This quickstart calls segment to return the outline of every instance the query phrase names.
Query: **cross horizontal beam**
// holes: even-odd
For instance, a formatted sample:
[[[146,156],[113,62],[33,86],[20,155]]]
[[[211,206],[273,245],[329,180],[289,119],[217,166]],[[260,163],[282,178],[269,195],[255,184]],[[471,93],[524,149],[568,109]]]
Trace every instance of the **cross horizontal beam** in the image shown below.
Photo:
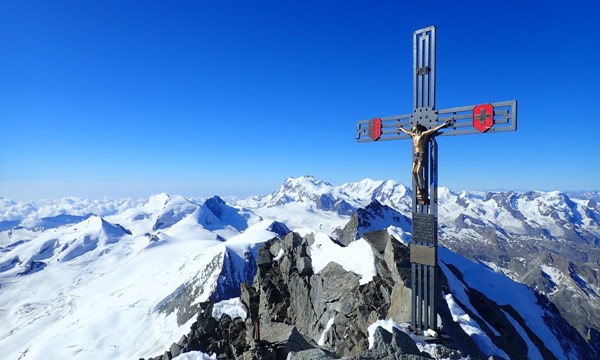
[[[450,127],[440,130],[438,136],[450,136],[472,134],[480,134],[483,132],[473,127],[474,117],[473,110],[477,105],[464,106],[431,111],[427,114],[428,120],[417,119],[414,113],[410,114],[386,117],[380,118],[381,128],[381,135],[374,139],[369,136],[369,124],[372,124],[373,120],[362,120],[357,123],[357,133],[356,138],[358,142],[366,142],[409,139],[410,136],[397,130],[399,125],[408,130],[418,122],[430,129],[449,120],[453,123]],[[493,107],[493,126],[484,132],[486,133],[516,131],[517,127],[517,104],[516,100],[511,100],[489,104]]]

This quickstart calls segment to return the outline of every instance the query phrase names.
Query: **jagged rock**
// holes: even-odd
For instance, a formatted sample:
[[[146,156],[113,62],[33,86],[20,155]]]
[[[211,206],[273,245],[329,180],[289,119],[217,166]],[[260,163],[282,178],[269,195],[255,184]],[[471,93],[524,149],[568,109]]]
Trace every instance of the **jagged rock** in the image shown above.
[[[421,353],[413,340],[405,333],[393,327],[392,338],[390,343],[394,349],[402,353],[409,354],[413,354],[420,355]],[[384,332],[389,333],[380,327],[378,329],[384,330]],[[374,342],[377,342],[376,338]]]
[[[334,357],[330,354],[321,349],[311,349],[303,351],[289,353],[286,360],[326,360],[337,359],[337,357]]]
[[[364,233],[362,237],[370,244],[376,257],[376,267],[378,276],[374,281],[379,288],[376,290],[369,290],[373,297],[381,296],[377,302],[385,305],[380,306],[378,312],[380,316],[390,318],[399,323],[410,322],[411,310],[411,290],[408,286],[410,277],[410,257],[408,247],[398,241],[389,235],[388,230],[383,230]]]
[[[304,276],[312,274],[312,263],[310,258],[308,257],[301,257],[297,260],[296,265],[297,269],[300,275]]]
[[[359,224],[359,215],[357,211],[352,215],[351,219],[342,230],[338,238],[338,242],[346,246],[357,239],[357,236]]]
[[[283,245],[281,241],[274,241],[270,247],[269,245],[269,251],[270,251],[272,256],[275,257],[279,254],[280,250],[284,249],[283,248]]]
[[[302,334],[300,334],[295,326],[282,323],[270,323],[262,325],[261,329],[261,339],[270,343],[273,344],[277,354],[277,358],[285,359],[288,353],[295,351],[300,351],[315,348],[316,345],[311,344]]]
[[[283,243],[284,251],[291,256],[296,255],[297,251],[295,250],[301,246],[303,242],[303,238],[298,234],[293,232],[289,234],[283,239]]]
[[[410,283],[411,272],[410,253],[409,248],[392,237],[390,237],[385,247],[383,255],[381,259],[384,262],[391,273],[392,280],[396,283],[401,283],[408,286]]]
[[[382,254],[385,250],[390,240],[390,236],[387,230],[377,230],[379,231],[374,231],[363,234],[362,238],[366,240],[376,252]]]
[[[344,245],[347,245],[354,241],[367,232],[377,230],[382,230],[390,226],[396,226],[402,228],[406,231],[410,231],[411,220],[396,210],[386,205],[382,204],[377,200],[373,200],[369,205],[364,208],[357,209],[353,214],[351,219],[346,225],[338,238],[338,242]]]
[[[459,350],[453,349],[448,348],[439,344],[433,348],[431,355],[432,355],[434,359],[447,359],[456,360],[464,358],[463,354]]]
[[[262,321],[271,322],[269,321],[280,322],[284,322],[287,316],[290,297],[289,292],[283,281],[279,267],[271,267],[267,273],[259,272],[255,280],[256,291],[259,295],[259,304],[258,308],[259,316]]]
[[[401,283],[396,283],[393,288],[391,296],[390,305],[387,316],[388,319],[391,319],[398,323],[403,323],[410,322],[411,318],[411,301],[412,291],[407,287]]]
[[[358,360],[393,359],[426,359],[429,357],[423,357],[413,340],[407,335],[399,330],[394,328],[392,334],[379,326],[374,333],[374,342],[373,347],[355,358]]]
[[[197,323],[197,328],[194,334],[197,337],[204,337],[209,335],[215,333],[218,326],[218,323],[216,319],[212,318],[212,316],[208,317],[199,317]]]
[[[213,304],[209,303],[200,304],[201,311],[198,315],[197,319],[192,325],[188,334],[183,336],[177,343],[173,343],[170,348],[165,354],[153,359],[160,360],[170,359],[186,352],[195,351],[202,351],[206,353],[214,353],[218,354],[218,359],[233,359],[242,355],[247,348],[246,333],[246,326],[244,321],[240,318],[232,319],[228,314],[223,314],[218,322],[212,316]]]
[[[248,310],[250,319],[257,319],[259,310],[258,306],[259,304],[259,296],[254,288],[250,285],[246,283],[241,283],[240,286],[241,297],[240,295],[241,300]]]
[[[411,290],[407,287],[410,271],[409,251],[406,246],[384,233],[364,233],[364,238],[370,243],[374,254],[377,273],[370,282],[361,285],[359,276],[346,270],[339,264],[331,262],[316,275],[311,269],[310,247],[315,237],[289,233],[283,241],[274,240],[265,243],[259,250],[259,269],[254,278],[254,285],[240,284],[241,299],[250,311],[250,317],[260,320],[261,343],[255,344],[252,334],[253,323],[249,318],[246,322],[224,315],[218,322],[209,316],[212,308],[210,304],[202,304],[203,309],[186,340],[171,347],[170,353],[175,355],[181,346],[181,351],[200,350],[219,354],[218,359],[287,359],[334,359],[341,356],[356,360],[385,359],[424,359],[430,356],[421,354],[411,338],[395,328],[392,334],[380,328],[375,332],[375,346],[368,350],[367,327],[379,319],[393,319],[397,322],[409,322]],[[497,346],[512,358],[528,352],[521,336],[504,314],[508,313],[522,327],[544,357],[552,357],[548,350],[511,307],[498,305],[476,290],[469,288],[468,294],[477,313],[457,302]],[[475,358],[486,358],[472,338],[453,319],[446,302],[438,298],[436,305],[442,320],[444,336],[436,340],[444,345],[431,350],[435,358],[457,358],[468,356]],[[460,272],[450,264],[443,264],[462,282]],[[447,278],[440,272],[442,290],[448,293]],[[273,254],[278,254],[284,248],[285,254],[278,263],[272,261]],[[316,347],[319,339],[324,340],[324,345],[331,353]],[[546,319],[555,322],[557,327],[563,326],[559,319]],[[493,333],[489,324],[502,334]],[[549,309],[549,313],[559,313],[554,309]],[[565,334],[575,330],[565,328]]]
[[[358,354],[366,348],[366,328],[369,324],[363,323],[357,328],[359,300],[359,278],[356,274],[348,272],[336,263],[329,263],[318,275],[309,270],[309,248],[315,237],[309,236],[302,238],[297,234],[291,233],[281,242],[286,253],[279,265],[266,267],[258,272],[254,280],[255,289],[260,295],[259,315],[262,323],[277,322],[295,325],[298,332],[315,344],[323,332],[328,321],[333,318],[337,319],[337,324],[331,327],[328,343],[342,354],[349,355]],[[274,254],[276,244],[264,244],[271,248],[269,253]]]
[[[328,286],[324,286],[322,295],[324,302],[329,303],[336,304],[335,309],[338,313],[349,315],[356,307],[356,297],[360,278],[355,274],[347,271],[340,265],[331,261],[320,273],[321,278],[326,279]]]
[[[276,350],[270,344],[263,342],[257,347],[244,352],[242,356],[242,360],[277,360]]]
[[[262,247],[260,247],[258,252],[257,265],[260,269],[266,268],[271,266],[272,260],[273,258],[268,248]]]
[[[310,247],[314,240],[314,235],[308,235],[303,238],[294,233],[289,233],[281,243],[273,242],[264,244],[270,255],[277,254],[281,245],[286,253],[278,265],[266,264],[257,274],[254,280],[254,287],[260,298],[259,313],[262,325],[261,334],[268,331],[265,324],[281,323],[294,324],[298,332],[314,344],[321,337],[329,320],[334,320],[325,338],[325,344],[341,356],[356,356],[367,349],[367,327],[375,321],[386,317],[393,297],[394,282],[392,278],[402,281],[401,271],[396,263],[387,264],[386,260],[403,262],[404,258],[408,258],[408,250],[404,251],[402,244],[390,238],[388,234],[367,235],[375,249],[378,273],[371,282],[360,286],[360,276],[346,270],[337,263],[331,262],[317,274],[307,271],[310,255]],[[242,292],[244,299],[249,297],[245,288]],[[410,300],[410,290],[404,289],[407,296]]]
[[[174,343],[171,345],[170,352],[174,358],[181,354],[183,347],[180,345],[176,343]]]
[[[292,273],[287,281],[287,286],[290,296],[286,322],[291,324],[295,324],[301,333],[314,340],[318,339],[320,332],[325,325],[322,317],[330,315],[323,301],[323,285],[322,278],[318,275],[304,276],[294,273]]]

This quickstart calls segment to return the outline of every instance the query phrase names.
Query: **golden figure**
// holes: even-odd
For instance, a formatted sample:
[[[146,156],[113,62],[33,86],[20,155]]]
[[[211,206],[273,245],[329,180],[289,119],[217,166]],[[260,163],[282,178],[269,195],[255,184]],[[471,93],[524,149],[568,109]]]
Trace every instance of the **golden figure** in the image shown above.
[[[431,139],[436,136],[436,132],[441,129],[449,126],[452,124],[451,120],[447,120],[442,124],[429,130],[427,130],[422,124],[417,124],[409,131],[404,129],[402,126],[398,125],[398,130],[403,132],[412,137],[413,143],[413,158],[412,171],[413,181],[416,183],[417,191],[416,197],[423,203],[425,202],[425,195],[424,176],[423,172],[424,166],[424,162],[428,160],[424,157],[427,152],[427,147]]]

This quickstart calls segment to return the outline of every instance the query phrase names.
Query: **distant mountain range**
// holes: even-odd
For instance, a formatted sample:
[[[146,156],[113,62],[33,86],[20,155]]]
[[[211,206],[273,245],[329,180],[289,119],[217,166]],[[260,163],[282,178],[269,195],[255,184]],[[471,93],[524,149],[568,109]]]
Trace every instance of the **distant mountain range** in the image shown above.
[[[400,244],[410,243],[411,190],[398,182],[366,180],[335,186],[310,176],[288,179],[272,194],[239,200],[229,204],[217,196],[205,200],[158,194],[145,201],[103,199],[99,201],[64,199],[39,205],[0,199],[0,288],[0,328],[0,357],[17,359],[58,358],[134,358],[154,356],[168,349],[185,334],[203,306],[241,295],[240,282],[262,281],[257,272],[260,245],[266,242],[281,241],[293,231],[306,239],[307,234],[320,234],[339,246],[349,246],[373,231],[384,230]],[[600,195],[596,192],[569,194],[558,192],[455,192],[440,187],[439,194],[440,244],[450,250],[442,253],[443,269],[452,296],[445,305],[451,309],[450,302],[458,303],[479,321],[494,323],[482,313],[483,305],[474,303],[473,294],[480,293],[493,302],[509,301],[495,295],[467,271],[487,271],[485,277],[532,301],[526,305],[507,302],[503,308],[524,332],[538,332],[539,339],[521,335],[524,342],[534,343],[542,358],[576,358],[585,346],[600,341],[600,287],[598,276],[600,261]],[[474,341],[473,350],[485,355],[507,355],[505,344],[494,340],[494,327],[479,326],[495,345],[487,352],[485,342]],[[567,336],[558,347],[540,347],[546,331],[554,337]],[[317,343],[321,334],[306,330],[302,335]],[[467,291],[467,297],[450,284],[460,283]],[[547,315],[524,314],[518,311],[540,312]],[[333,350],[339,350],[335,344],[324,342]]]

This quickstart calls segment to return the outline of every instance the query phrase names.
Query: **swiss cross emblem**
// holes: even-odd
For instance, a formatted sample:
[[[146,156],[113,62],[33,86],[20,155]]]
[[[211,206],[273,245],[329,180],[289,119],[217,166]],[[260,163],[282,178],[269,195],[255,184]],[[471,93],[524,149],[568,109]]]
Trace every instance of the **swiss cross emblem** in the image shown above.
[[[374,141],[378,140],[381,136],[381,120],[380,118],[376,118],[369,121],[368,134],[370,138]]]
[[[481,132],[485,132],[493,126],[494,122],[494,107],[490,104],[481,104],[483,105],[478,105],[474,107],[473,112],[473,126]]]

